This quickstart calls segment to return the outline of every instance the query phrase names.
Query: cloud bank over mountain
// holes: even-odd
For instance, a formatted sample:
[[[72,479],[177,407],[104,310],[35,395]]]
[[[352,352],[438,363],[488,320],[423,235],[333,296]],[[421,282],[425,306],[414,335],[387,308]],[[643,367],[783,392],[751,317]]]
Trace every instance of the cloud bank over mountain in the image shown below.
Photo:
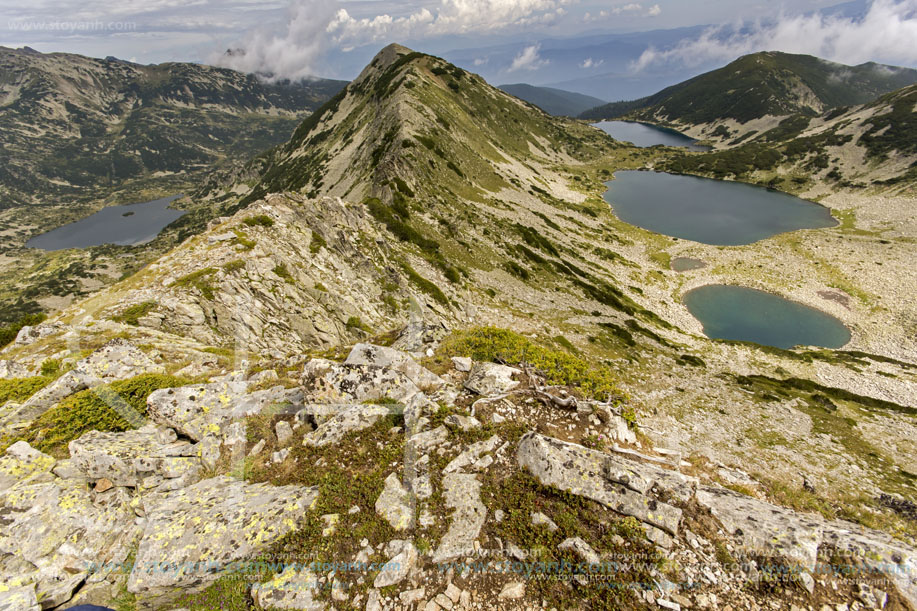
[[[917,59],[917,0],[874,0],[864,15],[857,17],[832,16],[818,13],[792,16],[782,15],[774,22],[711,27],[698,38],[685,40],[669,49],[648,48],[633,65],[634,71],[641,71],[653,65],[672,63],[695,66],[718,62],[726,62],[743,55],[759,51],[772,50],[812,55],[847,64],[857,64],[870,61],[913,66]]]

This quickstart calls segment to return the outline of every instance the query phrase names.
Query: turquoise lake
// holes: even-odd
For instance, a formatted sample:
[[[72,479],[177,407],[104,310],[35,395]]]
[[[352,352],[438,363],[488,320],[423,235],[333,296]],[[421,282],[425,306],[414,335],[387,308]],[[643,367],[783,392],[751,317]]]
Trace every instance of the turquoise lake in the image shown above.
[[[718,285],[708,285],[690,291],[684,296],[683,301],[693,316],[701,322],[708,338],[745,341],[786,349],[796,346],[816,346],[834,349],[840,348],[851,340],[850,331],[836,318],[818,310],[763,291],[738,286]]]

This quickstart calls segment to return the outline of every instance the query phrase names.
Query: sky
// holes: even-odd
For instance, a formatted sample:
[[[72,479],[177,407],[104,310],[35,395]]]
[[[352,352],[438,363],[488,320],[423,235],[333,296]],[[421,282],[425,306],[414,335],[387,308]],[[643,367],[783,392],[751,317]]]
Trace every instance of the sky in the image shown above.
[[[810,53],[847,64],[871,60],[913,67],[917,62],[917,0],[856,0],[851,6],[829,9],[840,0],[796,0],[784,3],[762,0],[423,0],[415,3],[398,0],[71,0],[0,0],[0,45],[12,47],[30,46],[40,51],[67,51],[98,57],[113,56],[141,63],[184,61],[214,63],[245,71],[267,73],[286,78],[301,78],[313,75],[350,79],[374,52],[389,42],[400,42],[418,50],[449,56],[451,50],[501,47],[511,54],[497,69],[484,54],[469,60],[473,69],[490,70],[492,78],[538,81],[537,74],[551,72],[543,40],[569,39],[568,47],[581,38],[706,26],[681,39],[647,34],[643,46],[626,57],[626,70],[636,74],[666,66],[670,71],[724,62],[759,49]],[[615,57],[583,56],[576,64],[589,73],[609,68]]]

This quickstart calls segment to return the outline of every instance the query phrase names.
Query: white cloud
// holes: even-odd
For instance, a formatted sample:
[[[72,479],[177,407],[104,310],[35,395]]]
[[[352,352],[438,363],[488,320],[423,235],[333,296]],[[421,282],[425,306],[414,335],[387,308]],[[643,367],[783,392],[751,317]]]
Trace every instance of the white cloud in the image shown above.
[[[647,9],[640,3],[630,3],[621,5],[602,10],[595,14],[586,11],[583,17],[583,22],[591,22],[608,19],[608,17],[625,15],[654,17],[660,15],[662,10],[658,4],[653,5]]]
[[[590,57],[583,61],[580,65],[581,68],[586,69],[598,67],[605,63],[603,59],[595,60]]]
[[[535,70],[549,63],[548,60],[543,60],[539,55],[540,45],[537,44],[525,47],[514,59],[508,71],[529,70]]]
[[[474,66],[480,66],[485,65],[489,62],[489,58],[476,58],[473,62]]]
[[[638,71],[654,64],[673,63],[695,66],[713,62],[729,61],[739,56],[763,50],[772,50],[808,54],[847,64],[856,64],[869,61],[914,65],[917,59],[917,0],[875,0],[863,18],[825,17],[818,14],[792,17],[783,15],[773,24],[758,23],[744,27],[719,27],[707,29],[698,39],[682,41],[672,49],[660,50],[651,47],[634,63],[633,68]]]
[[[215,54],[209,60],[231,68],[253,72],[269,73],[286,78],[301,78],[315,73],[318,61],[327,49],[336,47],[346,51],[365,44],[474,32],[482,33],[554,23],[566,14],[565,5],[574,4],[578,0],[436,0],[437,4],[431,8],[423,7],[397,17],[387,13],[357,18],[334,0],[292,0],[285,25],[277,31],[263,27],[254,30],[235,46],[243,52],[230,56]]]

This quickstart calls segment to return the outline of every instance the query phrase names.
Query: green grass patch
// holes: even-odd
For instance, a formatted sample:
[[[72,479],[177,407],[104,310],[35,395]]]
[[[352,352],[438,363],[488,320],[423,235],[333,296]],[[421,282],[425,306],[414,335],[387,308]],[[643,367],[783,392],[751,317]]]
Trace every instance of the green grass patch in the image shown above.
[[[251,226],[271,227],[274,225],[274,221],[269,216],[262,214],[249,217],[244,219],[243,221],[246,225]]]
[[[6,379],[0,380],[0,406],[10,401],[17,403],[21,403],[27,400],[34,394],[49,384],[55,378],[47,376],[34,376],[36,377]]]
[[[285,264],[282,263],[275,266],[272,271],[276,275],[282,278],[286,283],[293,284],[295,283],[295,279],[291,274]]]
[[[543,345],[515,332],[494,327],[480,327],[467,330],[454,332],[443,341],[438,350],[437,357],[444,362],[453,356],[468,356],[479,361],[501,361],[513,364],[524,362],[541,371],[549,384],[566,385],[578,388],[585,396],[602,399],[609,397],[622,401],[626,398],[609,367],[594,365],[591,361],[566,351]]]
[[[195,288],[199,290],[203,296],[209,300],[213,299],[215,295],[214,289],[209,277],[216,273],[216,269],[212,267],[208,267],[188,274],[177,279],[171,286],[174,288]]]
[[[120,313],[112,317],[113,321],[127,324],[133,326],[139,326],[139,319],[145,316],[157,308],[157,303],[153,301],[147,301],[137,304],[131,305]]]
[[[3,439],[4,448],[20,440],[25,440],[35,448],[58,458],[68,457],[67,443],[92,430],[118,432],[134,428],[119,412],[129,408],[143,417],[147,416],[146,400],[153,391],[163,388],[177,387],[189,383],[186,379],[160,374],[146,374],[93,389],[85,390],[66,398],[55,407],[40,416],[20,435],[12,439]]]

